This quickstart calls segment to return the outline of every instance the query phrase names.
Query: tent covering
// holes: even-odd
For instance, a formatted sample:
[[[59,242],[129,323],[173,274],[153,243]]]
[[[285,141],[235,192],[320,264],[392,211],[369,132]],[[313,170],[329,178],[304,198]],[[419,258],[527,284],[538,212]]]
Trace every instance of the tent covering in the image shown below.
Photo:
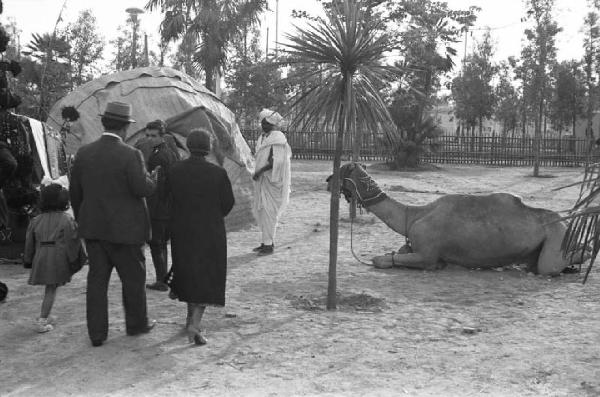
[[[236,230],[247,226],[254,222],[251,209],[252,191],[251,171],[254,167],[254,160],[250,150],[236,123],[234,114],[211,92],[198,82],[181,72],[170,68],[162,67],[146,67],[106,75],[82,85],[60,100],[52,107],[47,123],[59,131],[63,123],[61,112],[64,107],[74,106],[78,111],[81,117],[70,125],[71,134],[67,138],[67,152],[74,155],[78,148],[99,138],[103,131],[99,116],[109,101],[120,101],[130,103],[132,107],[132,117],[137,121],[130,126],[126,141],[133,145],[142,137],[145,124],[158,118],[167,122],[167,130],[174,136],[183,155],[186,156],[185,141],[190,129],[197,127],[209,127],[213,132],[213,150],[208,159],[224,167],[231,180],[236,201],[234,208],[226,219],[227,230]]]

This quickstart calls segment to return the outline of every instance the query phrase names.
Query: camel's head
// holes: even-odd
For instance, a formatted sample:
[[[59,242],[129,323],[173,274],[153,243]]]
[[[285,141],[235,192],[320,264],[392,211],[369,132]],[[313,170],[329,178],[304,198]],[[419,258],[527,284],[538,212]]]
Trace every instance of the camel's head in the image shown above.
[[[340,169],[340,191],[349,203],[353,196],[357,198],[358,203],[364,206],[373,205],[387,198],[386,194],[379,188],[377,184],[366,171],[366,166],[354,162],[343,165]],[[328,186],[327,191],[333,191],[333,174],[327,178]]]

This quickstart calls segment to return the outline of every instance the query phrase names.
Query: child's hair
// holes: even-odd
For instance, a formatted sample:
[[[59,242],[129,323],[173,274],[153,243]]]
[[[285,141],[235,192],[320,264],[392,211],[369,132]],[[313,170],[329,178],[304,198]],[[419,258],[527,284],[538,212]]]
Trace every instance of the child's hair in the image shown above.
[[[66,211],[69,207],[69,195],[67,190],[63,188],[60,184],[53,183],[42,187],[41,192],[40,205],[40,211],[42,212],[61,211]]]

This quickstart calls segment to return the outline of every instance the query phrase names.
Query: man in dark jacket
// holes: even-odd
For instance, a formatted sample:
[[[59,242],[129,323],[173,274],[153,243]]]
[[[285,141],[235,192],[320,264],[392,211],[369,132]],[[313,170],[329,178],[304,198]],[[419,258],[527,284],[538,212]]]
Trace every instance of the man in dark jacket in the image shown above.
[[[152,237],[149,244],[156,276],[156,281],[146,287],[153,290],[167,291],[168,287],[164,281],[167,271],[167,243],[170,238],[169,221],[171,199],[165,192],[165,178],[170,166],[180,159],[180,157],[174,142],[174,138],[166,133],[166,124],[161,120],[156,120],[146,124],[146,141],[151,149],[148,158],[148,171],[157,170],[157,184],[155,193],[147,198],[147,202],[151,220]]]
[[[146,273],[143,246],[150,237],[150,222],[144,197],[151,195],[155,188],[154,176],[147,174],[141,152],[123,142],[132,119],[130,105],[122,102],[109,102],[101,119],[105,131],[99,139],[80,148],[76,155],[71,173],[70,194],[73,211],[79,226],[79,235],[85,239],[90,263],[87,282],[87,318],[88,332],[93,346],[100,346],[106,340],[108,332],[108,302],[107,293],[110,276],[115,266],[121,280],[127,335],[135,335],[149,332],[155,324],[148,321],[145,286]]]

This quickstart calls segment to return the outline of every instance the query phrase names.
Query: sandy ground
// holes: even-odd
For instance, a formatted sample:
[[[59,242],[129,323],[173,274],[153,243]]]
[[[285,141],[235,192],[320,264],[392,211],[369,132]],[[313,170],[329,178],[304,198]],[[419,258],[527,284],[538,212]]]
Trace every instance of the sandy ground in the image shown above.
[[[600,396],[600,271],[595,268],[585,286],[579,273],[552,278],[530,275],[516,267],[502,270],[468,270],[454,266],[433,272],[399,269],[379,270],[359,263],[351,255],[347,208],[342,210],[338,272],[339,310],[326,312],[324,302],[327,284],[329,196],[323,183],[331,168],[331,162],[295,162],[293,168],[293,196],[280,227],[275,255],[260,258],[249,252],[259,240],[257,227],[229,234],[229,260],[227,306],[223,309],[209,308],[204,319],[209,345],[193,348],[181,331],[185,321],[185,305],[168,299],[166,293],[148,292],[149,314],[159,322],[151,334],[135,337],[125,336],[119,277],[113,276],[110,291],[110,329],[108,341],[100,348],[91,348],[85,327],[85,268],[71,283],[60,289],[53,314],[59,317],[58,327],[46,334],[35,334],[33,326],[41,301],[43,289],[26,285],[28,271],[17,265],[0,265],[0,279],[10,286],[9,300],[0,305],[0,396],[108,395],[121,396],[166,395],[246,396],[333,395],[482,396]],[[531,178],[531,169],[443,166],[439,170],[419,172],[389,172],[374,168],[371,175],[395,198],[411,204],[426,203],[445,193],[480,193],[498,191],[518,193],[527,204],[558,210],[570,208],[578,194],[575,187],[552,193],[549,189],[579,180],[582,169],[543,169],[548,178]],[[364,260],[399,248],[405,241],[372,215],[362,214],[354,227],[354,250]],[[148,279],[153,279],[152,265],[148,266]]]

